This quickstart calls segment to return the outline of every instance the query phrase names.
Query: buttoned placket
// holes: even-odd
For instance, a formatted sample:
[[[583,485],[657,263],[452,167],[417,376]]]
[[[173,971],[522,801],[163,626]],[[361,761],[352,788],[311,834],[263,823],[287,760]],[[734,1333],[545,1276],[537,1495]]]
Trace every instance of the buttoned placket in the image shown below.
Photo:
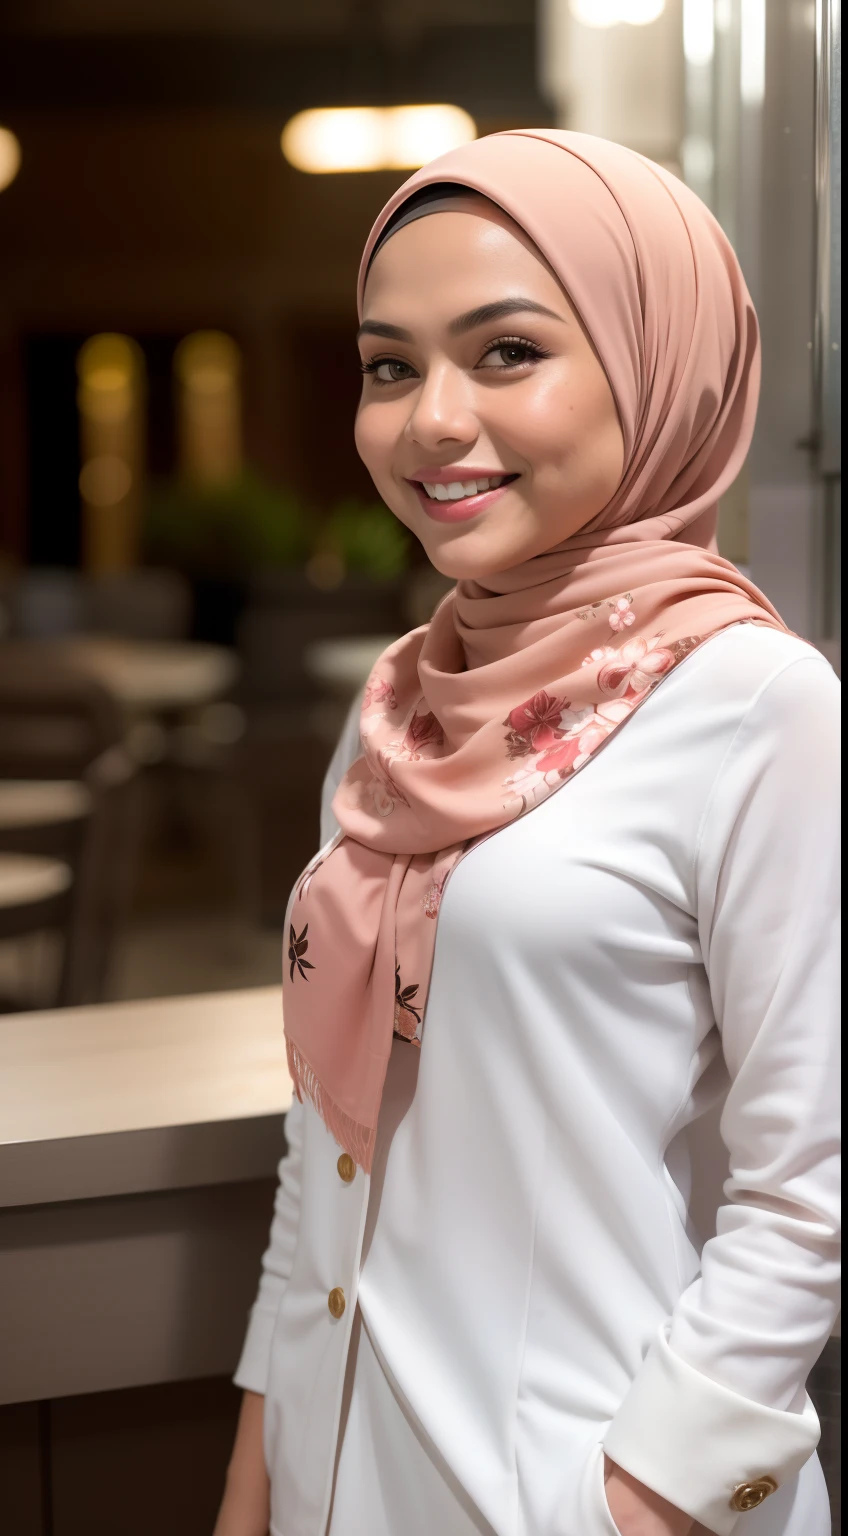
[[[340,1344],[338,1377],[329,1445],[324,1504],[317,1530],[324,1536],[329,1520],[344,1388],[351,1337],[357,1302],[362,1248],[368,1208],[371,1179],[369,1175],[356,1166],[348,1154],[342,1153],[337,1159],[333,1176],[336,1185],[338,1220],[351,1255],[346,1274],[340,1276],[328,1295],[327,1327],[344,1330]]]

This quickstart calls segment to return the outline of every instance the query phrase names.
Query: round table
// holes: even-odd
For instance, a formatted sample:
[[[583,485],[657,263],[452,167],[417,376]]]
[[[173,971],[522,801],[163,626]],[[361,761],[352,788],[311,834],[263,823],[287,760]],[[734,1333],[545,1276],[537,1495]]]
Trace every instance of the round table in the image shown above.
[[[238,658],[234,652],[223,647],[193,642],[160,642],[113,638],[106,636],[80,636],[64,641],[62,650],[67,659],[104,685],[129,714],[140,715],[178,712],[201,706],[221,697],[237,680],[239,669]]]
[[[81,820],[90,814],[93,804],[91,793],[83,783],[73,780],[0,780],[0,832],[16,831],[63,824]]]
[[[311,676],[337,697],[352,698],[357,691],[364,686],[377,659],[398,637],[394,634],[359,637],[350,637],[317,641],[308,646],[305,655],[306,667]]]
[[[25,907],[49,900],[68,890],[72,881],[72,873],[68,865],[59,860],[28,854],[0,853],[0,910]]]

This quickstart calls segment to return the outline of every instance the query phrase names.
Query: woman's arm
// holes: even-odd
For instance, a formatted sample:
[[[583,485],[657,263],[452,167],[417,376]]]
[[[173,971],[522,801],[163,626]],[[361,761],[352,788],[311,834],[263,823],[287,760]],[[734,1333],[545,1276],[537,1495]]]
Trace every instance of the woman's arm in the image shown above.
[[[228,1468],[224,1494],[213,1536],[267,1536],[270,1518],[270,1486],[263,1452],[263,1420],[264,1396],[247,1390],[243,1397],[233,1450]]]
[[[264,1459],[263,1413],[273,1329],[282,1296],[292,1270],[299,1222],[303,1128],[303,1107],[295,1099],[286,1118],[287,1155],[281,1160],[269,1245],[263,1257],[260,1284],[234,1382],[244,1390],[236,1437],[228,1470],[225,1491],[214,1536],[266,1536],[269,1522],[269,1480]],[[332,800],[342,776],[361,751],[359,729],[360,699],[353,703],[322,787],[320,845],[332,839],[338,827],[331,810]]]
[[[838,1274],[838,1126],[839,688],[828,665],[812,651],[782,668],[759,692],[730,746],[705,811],[697,859],[697,902],[703,954],[731,1081],[721,1123],[731,1167],[715,1235],[704,1247],[701,1276],[686,1290],[643,1364],[605,1439],[611,1461],[722,1536],[744,1521],[743,1507],[795,1476],[816,1446],[819,1425],[803,1385],[831,1330],[836,1315]]]

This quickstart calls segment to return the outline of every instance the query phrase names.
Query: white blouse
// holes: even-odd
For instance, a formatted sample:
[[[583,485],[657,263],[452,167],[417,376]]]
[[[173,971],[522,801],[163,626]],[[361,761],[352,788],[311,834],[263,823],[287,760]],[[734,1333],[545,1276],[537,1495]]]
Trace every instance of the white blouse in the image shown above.
[[[421,1049],[394,1044],[373,1176],[339,1177],[337,1147],[309,1105],[291,1110],[273,1229],[236,1383],[263,1393],[275,1536],[616,1536],[603,1494],[602,1452],[721,1536],[739,1527],[752,1536],[826,1536],[831,1526],[815,1449],[819,1428],[803,1384],[835,1322],[837,1279],[838,684],[826,660],[797,638],[745,624],[725,631],[686,659],[587,767],[546,801],[473,850],[451,874],[442,900]],[[359,745],[355,710],[325,783],[324,834],[335,832],[328,801]],[[742,1486],[764,1493],[778,1486],[753,1512],[738,1514]]]

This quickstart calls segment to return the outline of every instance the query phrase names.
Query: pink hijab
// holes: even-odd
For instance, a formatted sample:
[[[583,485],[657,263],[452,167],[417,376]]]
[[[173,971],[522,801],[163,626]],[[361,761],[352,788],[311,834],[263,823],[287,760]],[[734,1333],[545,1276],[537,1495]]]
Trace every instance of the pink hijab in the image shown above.
[[[495,134],[437,159],[410,178],[381,211],[366,244],[360,275],[360,310],[368,260],[386,222],[411,195],[432,183],[454,182],[485,194],[530,235],[564,286],[599,354],[617,403],[624,435],[625,467],[618,492],[586,528],[545,553],[483,582],[460,581],[426,625],[397,640],[378,660],[364,693],[361,720],[363,751],[340,785],[332,807],[343,832],[301,875],[293,897],[284,980],[284,1009],[289,1063],[298,1096],[308,1095],[339,1144],[369,1171],[392,1035],[419,1042],[433,959],[439,906],[449,873],[474,844],[535,807],[579,772],[685,656],[719,630],[744,621],[783,627],[772,605],[732,565],[711,551],[718,499],[741,469],[753,430],[760,370],[757,322],[736,257],[712,215],[682,183],[651,162],[611,142],[552,129]]]

